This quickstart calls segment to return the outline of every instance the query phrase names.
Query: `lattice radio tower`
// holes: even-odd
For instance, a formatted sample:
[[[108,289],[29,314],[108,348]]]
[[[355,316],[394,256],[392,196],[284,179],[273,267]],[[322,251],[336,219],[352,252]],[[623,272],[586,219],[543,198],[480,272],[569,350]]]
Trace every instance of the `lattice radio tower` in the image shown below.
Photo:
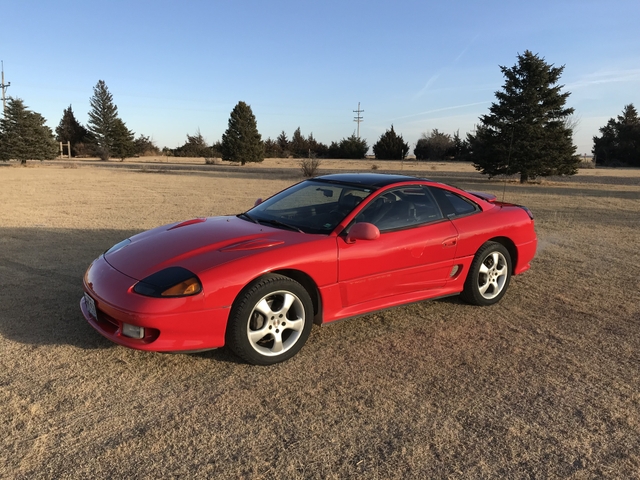
[[[360,139],[359,128],[360,124],[363,120],[363,116],[359,115],[365,111],[360,109],[360,102],[358,102],[358,109],[353,111],[353,112],[357,114],[354,118],[354,122],[358,123],[357,124],[357,138]]]

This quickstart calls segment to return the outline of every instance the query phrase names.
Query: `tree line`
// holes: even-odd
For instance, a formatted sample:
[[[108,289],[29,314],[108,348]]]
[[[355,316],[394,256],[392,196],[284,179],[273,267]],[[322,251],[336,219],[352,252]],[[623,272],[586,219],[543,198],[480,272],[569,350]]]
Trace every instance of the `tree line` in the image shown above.
[[[622,114],[614,118],[609,119],[606,125],[599,129],[601,136],[593,136],[594,143],[593,152],[597,165],[618,167],[616,166],[631,166],[640,167],[640,119],[637,111],[633,104],[628,104],[623,109]]]
[[[9,97],[6,109],[0,123],[0,161],[17,160],[24,164],[28,160],[43,160],[56,158],[59,153],[59,142],[71,144],[70,156],[78,157],[85,156],[96,156],[104,160],[111,158],[123,159],[132,156],[159,152],[152,140],[144,135],[135,136],[118,115],[117,107],[113,102],[113,98],[104,81],[100,80],[93,89],[93,95],[90,99],[91,108],[87,128],[78,122],[70,106],[63,111],[62,119],[54,132],[45,124],[45,120],[40,114],[29,109],[22,99]]]
[[[512,67],[499,66],[505,78],[502,90],[496,92],[488,113],[480,117],[474,131],[461,138],[458,131],[451,135],[436,130],[422,134],[413,151],[417,160],[433,160],[452,159],[472,162],[476,169],[489,176],[518,174],[522,183],[540,176],[575,174],[580,161],[573,143],[573,125],[571,119],[574,109],[565,106],[571,92],[563,92],[559,80],[564,69],[547,63],[542,57],[527,50],[517,56],[517,63]],[[0,125],[0,160],[52,159],[58,155],[58,142],[71,143],[71,156],[98,156],[103,160],[161,153],[150,137],[134,134],[120,117],[112,95],[102,79],[93,89],[87,127],[82,126],[75,117],[71,105],[65,110],[54,135],[41,115],[30,110],[21,99],[10,97]],[[187,134],[186,143],[174,149],[164,148],[161,152],[167,155],[204,158],[209,164],[215,157],[240,163],[261,162],[265,157],[324,158],[364,159],[369,149],[367,142],[354,134],[327,145],[316,140],[311,132],[305,137],[299,126],[289,138],[283,130],[276,139],[262,140],[255,117],[249,105],[240,101],[231,112],[227,129],[220,140],[210,146],[198,130],[194,135]],[[613,166],[640,166],[640,120],[633,104],[625,105],[622,115],[612,119],[600,129],[601,136],[594,136],[593,152],[598,165]],[[391,124],[372,147],[376,160],[404,160],[411,149]]]

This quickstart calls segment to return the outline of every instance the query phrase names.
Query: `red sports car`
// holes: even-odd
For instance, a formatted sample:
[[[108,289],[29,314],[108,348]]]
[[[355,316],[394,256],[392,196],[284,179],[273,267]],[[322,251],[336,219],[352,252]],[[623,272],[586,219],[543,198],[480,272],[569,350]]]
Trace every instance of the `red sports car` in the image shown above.
[[[496,201],[493,195],[466,191],[430,180],[405,176],[363,173],[328,175],[306,180],[290,187],[236,216],[199,218],[156,228],[136,235],[113,246],[91,264],[84,277],[84,296],[80,301],[83,316],[101,334],[116,343],[136,349],[158,351],[198,351],[226,346],[247,362],[264,365],[287,360],[299,351],[310,334],[312,323],[323,324],[403,304],[457,294],[472,304],[487,306],[500,301],[507,289],[511,275],[526,272],[535,254],[537,242],[532,213],[525,207]]]

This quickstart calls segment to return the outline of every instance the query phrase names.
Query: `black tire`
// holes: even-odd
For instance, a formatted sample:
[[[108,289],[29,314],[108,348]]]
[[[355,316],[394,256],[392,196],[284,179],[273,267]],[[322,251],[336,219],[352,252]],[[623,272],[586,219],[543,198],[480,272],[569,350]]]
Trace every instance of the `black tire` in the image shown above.
[[[226,344],[236,355],[249,363],[257,365],[270,365],[287,360],[297,353],[303,346],[310,334],[313,322],[313,304],[307,291],[297,282],[286,276],[270,274],[256,280],[243,289],[235,301],[230,314],[226,332]]]
[[[492,305],[500,301],[509,286],[512,269],[512,263],[510,255],[507,249],[499,243],[493,242],[486,242],[476,253],[467,276],[461,297],[469,303],[482,306]]]

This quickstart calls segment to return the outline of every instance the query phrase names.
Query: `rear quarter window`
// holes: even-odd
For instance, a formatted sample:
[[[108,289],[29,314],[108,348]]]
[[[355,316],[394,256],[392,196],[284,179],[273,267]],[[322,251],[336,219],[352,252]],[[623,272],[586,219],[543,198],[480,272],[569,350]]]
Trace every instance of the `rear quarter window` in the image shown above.
[[[432,192],[444,215],[448,218],[452,218],[471,214],[480,211],[480,207],[473,202],[457,194],[447,190],[436,187],[430,187]]]

